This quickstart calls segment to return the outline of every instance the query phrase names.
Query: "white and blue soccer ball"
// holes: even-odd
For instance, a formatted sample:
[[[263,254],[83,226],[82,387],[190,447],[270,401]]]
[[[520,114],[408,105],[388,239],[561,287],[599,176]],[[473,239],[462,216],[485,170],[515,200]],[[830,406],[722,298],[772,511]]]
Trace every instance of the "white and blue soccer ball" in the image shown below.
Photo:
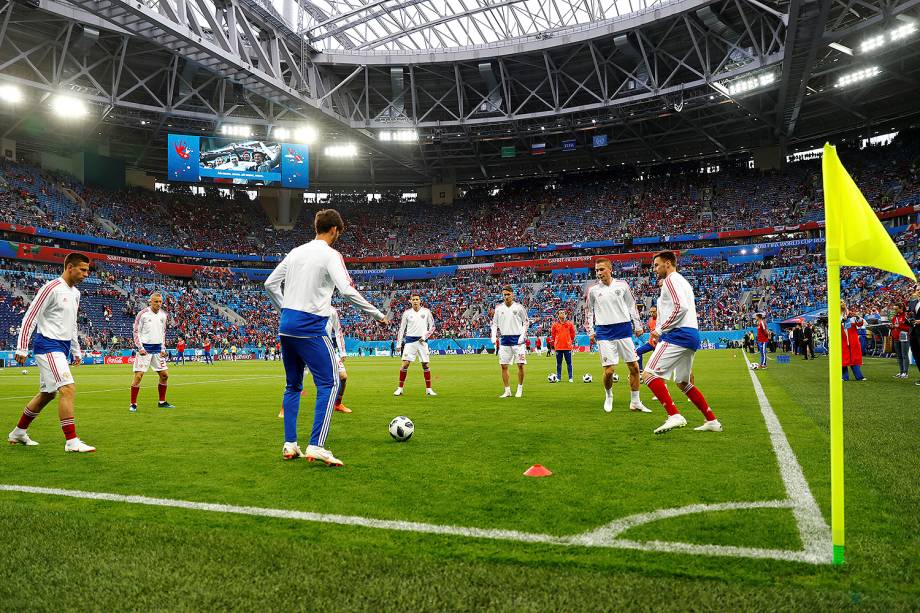
[[[404,442],[409,440],[413,434],[414,430],[414,424],[407,416],[397,416],[391,420],[388,430],[391,436],[398,442]]]
[[[592,375],[589,373],[585,373],[582,378],[583,383],[590,383],[594,380],[593,379]]]
[[[547,379],[549,383],[557,383],[559,380],[556,374],[555,373],[552,373],[548,374]]]
[[[613,373],[612,380],[615,383],[619,381],[619,376],[617,373]]]

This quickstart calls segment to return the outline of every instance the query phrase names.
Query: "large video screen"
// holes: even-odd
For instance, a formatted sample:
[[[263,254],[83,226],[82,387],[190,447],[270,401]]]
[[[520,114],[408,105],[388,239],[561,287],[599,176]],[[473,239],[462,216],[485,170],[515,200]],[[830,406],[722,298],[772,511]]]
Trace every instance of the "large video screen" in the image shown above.
[[[280,187],[303,189],[309,187],[309,153],[307,145],[249,138],[205,137],[188,135],[168,134],[168,172],[170,181],[223,183],[242,185],[259,184]]]

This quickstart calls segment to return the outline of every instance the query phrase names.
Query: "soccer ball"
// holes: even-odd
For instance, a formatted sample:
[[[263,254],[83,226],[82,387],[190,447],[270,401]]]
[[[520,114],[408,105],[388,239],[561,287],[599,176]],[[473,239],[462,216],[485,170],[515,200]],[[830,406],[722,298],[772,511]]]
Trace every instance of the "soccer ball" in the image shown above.
[[[750,365],[750,369],[752,370],[756,370],[759,369],[760,365],[757,363],[751,363]]]
[[[414,424],[408,417],[402,416],[397,416],[390,421],[389,428],[389,433],[397,442],[404,442],[410,439],[414,431]]]
[[[549,383],[554,383],[558,382],[558,378],[556,374],[555,373],[552,373],[548,374],[547,379]]]
[[[23,375],[28,375],[28,371],[27,369],[23,369],[22,372]]]
[[[582,379],[584,383],[591,383],[593,380],[593,376],[589,373],[584,374],[584,375]]]
[[[617,373],[613,373],[612,380],[615,383],[619,381],[619,376]]]

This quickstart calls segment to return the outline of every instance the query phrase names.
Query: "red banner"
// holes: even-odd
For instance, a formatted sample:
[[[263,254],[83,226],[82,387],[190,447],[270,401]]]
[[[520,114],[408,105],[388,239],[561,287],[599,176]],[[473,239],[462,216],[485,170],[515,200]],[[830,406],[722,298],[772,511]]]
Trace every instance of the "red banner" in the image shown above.
[[[133,364],[136,359],[132,356],[106,356],[104,359],[104,364],[116,364],[120,365],[129,364]]]
[[[215,267],[209,267],[168,262],[150,261],[111,255],[82,251],[92,260],[116,263],[123,263],[133,265],[141,265],[151,267],[159,273],[169,276],[191,278],[196,270],[207,269],[214,271]],[[55,247],[40,246],[23,243],[11,243],[17,245],[17,258],[21,259],[62,264],[66,256],[74,251],[73,249],[63,249]]]
[[[511,261],[494,263],[492,274],[499,275],[503,269],[514,268],[534,268],[539,271],[575,268],[593,267],[596,260],[603,258],[621,262],[639,260],[650,263],[656,252],[640,252],[636,253],[629,253],[576,257],[546,259]],[[675,251],[676,255],[680,255],[680,251]]]
[[[34,235],[38,232],[35,227],[23,225],[12,224],[4,222],[0,222],[0,231],[7,231],[25,234]]]

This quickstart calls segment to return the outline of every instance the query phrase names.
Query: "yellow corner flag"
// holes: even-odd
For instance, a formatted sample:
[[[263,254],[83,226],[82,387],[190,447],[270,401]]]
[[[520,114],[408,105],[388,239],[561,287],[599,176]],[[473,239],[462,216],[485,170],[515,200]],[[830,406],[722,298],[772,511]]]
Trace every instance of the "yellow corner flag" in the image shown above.
[[[826,223],[826,245],[828,264],[873,267],[914,279],[914,274],[882,224],[838,158],[835,147],[825,144],[823,159],[823,177]]]
[[[841,320],[839,271],[841,265],[874,267],[917,280],[913,273],[882,224],[840,161],[835,148],[825,143],[822,163],[825,212],[828,306],[829,381],[831,457],[832,534],[834,564],[844,564],[844,473],[843,450],[842,372],[842,334],[836,329]]]

